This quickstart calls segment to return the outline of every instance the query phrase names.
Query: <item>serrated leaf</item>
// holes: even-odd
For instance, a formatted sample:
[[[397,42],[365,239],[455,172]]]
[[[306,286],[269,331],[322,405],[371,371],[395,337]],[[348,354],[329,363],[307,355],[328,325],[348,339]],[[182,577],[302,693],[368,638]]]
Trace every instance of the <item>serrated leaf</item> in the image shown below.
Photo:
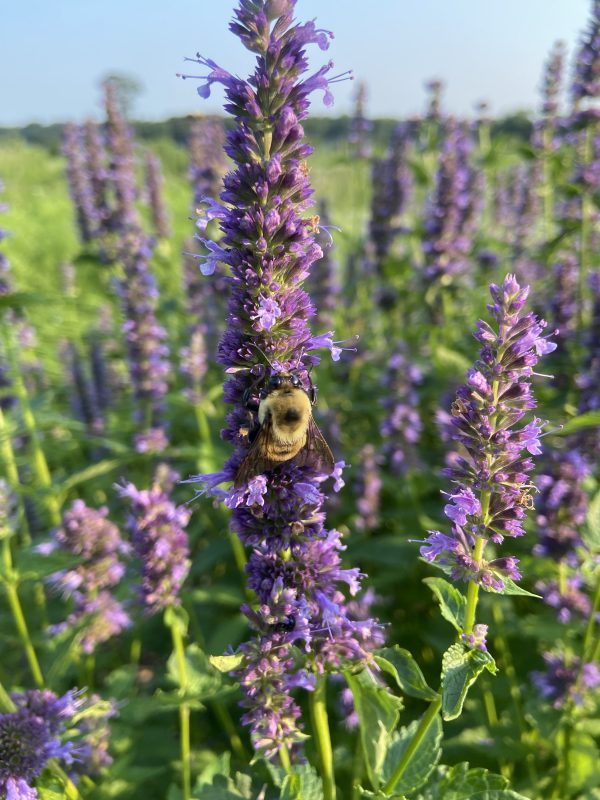
[[[381,781],[382,769],[393,731],[397,725],[402,704],[401,700],[390,693],[387,687],[381,686],[367,668],[356,674],[345,672],[347,683],[352,692],[355,709],[359,720],[359,729],[366,767],[369,778],[374,788],[378,788]]]
[[[238,668],[244,661],[244,653],[237,653],[237,654],[217,656],[210,655],[208,658],[211,665],[217,669],[220,673],[228,673]]]
[[[405,694],[428,701],[433,700],[437,697],[437,693],[429,687],[418,664],[407,650],[396,646],[379,649],[375,655],[375,660],[382,670],[391,675]]]
[[[582,533],[583,540],[590,550],[594,553],[600,551],[600,491],[592,499],[589,504],[587,516],[586,520],[587,524]]]
[[[441,743],[443,734],[442,723],[438,713],[433,721],[419,745],[412,755],[408,766],[400,779],[394,788],[394,792],[400,796],[414,791],[423,786],[436,766],[441,754]],[[383,770],[384,783],[389,780],[402,757],[413,740],[415,732],[420,724],[420,720],[415,720],[408,726],[394,733],[390,747],[386,755]]]
[[[461,634],[464,629],[465,619],[466,599],[459,590],[447,581],[442,578],[434,577],[429,577],[423,581],[431,590],[437,598],[442,616]]]
[[[202,800],[253,800],[252,793],[251,781],[247,776],[243,776],[238,773],[235,780],[223,775],[218,775],[214,777],[213,781],[209,786],[205,785],[202,787],[199,794],[194,793],[194,796]]]
[[[194,643],[185,648],[185,675],[180,674],[179,662],[174,651],[167,661],[167,675],[177,686],[183,687],[185,696],[200,700],[209,698],[217,692],[221,685],[221,674],[210,663],[203,651]]]
[[[436,799],[442,797],[446,800],[494,800],[529,800],[526,797],[511,790],[507,779],[500,775],[488,772],[486,769],[480,768],[469,769],[468,763],[461,763],[449,769],[448,773],[437,787]]]
[[[501,576],[501,580],[504,582],[504,587],[500,592],[488,586],[481,584],[481,588],[489,593],[495,594],[517,596],[526,596],[538,599],[542,599],[540,595],[530,592],[520,586],[511,579]]]
[[[322,783],[320,778],[313,767],[308,764],[303,764],[294,766],[294,776],[286,776],[281,787],[280,800],[323,800],[323,794]]]
[[[442,678],[441,682],[442,694],[442,717],[447,721],[455,719],[460,715],[468,690],[485,668],[494,673],[496,669],[494,660],[490,653],[467,649],[462,643],[455,643],[444,654],[442,662]]]

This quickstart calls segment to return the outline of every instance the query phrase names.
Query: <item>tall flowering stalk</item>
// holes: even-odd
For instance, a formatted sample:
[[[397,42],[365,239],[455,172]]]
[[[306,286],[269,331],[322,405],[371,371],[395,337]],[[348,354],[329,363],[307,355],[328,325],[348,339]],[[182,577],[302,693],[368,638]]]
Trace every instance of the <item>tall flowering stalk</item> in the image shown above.
[[[418,463],[417,444],[420,438],[423,427],[419,411],[419,388],[423,378],[421,369],[409,360],[405,346],[399,346],[390,358],[383,382],[384,392],[382,402],[385,412],[385,418],[381,426],[381,434],[384,442],[382,450],[388,460],[391,470],[397,475],[401,475],[415,468]]]
[[[168,440],[163,420],[163,409],[169,371],[168,348],[165,343],[166,332],[156,319],[158,291],[155,279],[150,270],[149,263],[152,252],[151,241],[138,229],[132,229],[126,235],[123,244],[122,254],[124,277],[120,285],[124,320],[123,327],[126,343],[132,387],[137,406],[135,417],[141,430],[135,437],[135,447],[140,452],[160,452],[166,445]]]
[[[383,276],[385,262],[390,253],[393,242],[402,231],[401,220],[410,200],[412,189],[412,175],[407,156],[412,139],[412,131],[409,123],[401,123],[395,129],[391,137],[388,152],[385,158],[373,160],[372,179],[373,193],[371,203],[371,218],[369,224],[370,249],[372,250],[376,274]]]
[[[494,284],[490,287],[493,302],[488,308],[496,324],[495,328],[483,320],[478,321],[475,336],[482,345],[479,359],[468,373],[466,385],[459,388],[452,409],[453,439],[461,446],[453,465],[445,469],[444,474],[456,484],[450,493],[444,511],[451,524],[450,535],[433,530],[420,551],[425,559],[437,563],[455,579],[468,581],[467,607],[464,633],[467,637],[473,634],[479,586],[491,591],[502,592],[508,582],[520,579],[517,559],[511,556],[485,558],[490,544],[499,546],[506,536],[515,537],[524,535],[523,522],[527,509],[532,506],[532,484],[528,476],[534,465],[531,456],[541,453],[540,440],[542,422],[536,418],[524,425],[518,426],[535,404],[530,379],[539,358],[555,349],[555,345],[541,335],[546,324],[530,312],[520,315],[528,295],[528,288],[521,288],[513,276],[508,274],[501,287]]]
[[[74,610],[63,623],[52,626],[52,632],[57,633],[70,627],[83,624],[78,640],[84,654],[92,654],[97,647],[130,626],[130,619],[121,602],[112,595],[126,571],[122,558],[129,553],[129,547],[122,540],[118,528],[107,519],[108,511],[106,507],[95,509],[89,507],[81,500],[76,500],[64,515],[62,526],[54,534],[53,541],[47,545],[41,545],[39,549],[46,554],[58,548],[82,559],[78,566],[52,574],[47,580],[66,598],[73,598]]]
[[[574,80],[572,86],[572,97],[575,104],[587,99],[594,99],[600,96],[600,0],[592,0],[590,18],[587,31],[583,35],[576,59]]]
[[[468,257],[472,247],[472,241],[479,214],[482,196],[479,174],[469,161],[473,145],[470,135],[454,119],[448,119],[446,126],[446,131],[440,154],[435,186],[427,206],[424,225],[423,250],[425,259],[424,277],[430,287],[450,286],[467,271]]]
[[[156,154],[148,152],[146,155],[145,165],[146,169],[146,186],[153,227],[156,235],[161,238],[167,238],[170,234],[170,229],[168,215],[163,196],[163,178],[160,159]]]
[[[170,496],[173,486],[180,476],[163,464],[157,468],[152,487],[147,490],[140,490],[131,482],[116,487],[120,495],[130,503],[130,509],[127,524],[131,536],[132,546],[141,564],[141,580],[138,586],[140,600],[146,614],[151,615],[164,612],[165,625],[170,629],[176,661],[181,696],[179,709],[182,782],[183,800],[191,800],[190,704],[184,699],[188,686],[184,636],[181,618],[177,618],[172,610],[181,604],[180,592],[190,568],[188,539],[186,529],[190,516],[190,510],[183,506],[176,506]]]
[[[371,154],[371,148],[369,144],[369,136],[373,126],[366,116],[367,86],[363,80],[357,83],[354,101],[354,113],[350,123],[349,142],[351,146],[353,156],[357,158],[364,159],[369,158]]]
[[[69,122],[64,129],[63,152],[67,160],[67,175],[71,197],[75,208],[77,225],[82,242],[89,243],[95,236],[97,229],[97,217],[94,202],[94,195],[84,145],[83,130],[78,126]]]
[[[225,130],[221,120],[213,117],[202,117],[194,119],[190,130],[189,143],[190,158],[189,177],[192,185],[194,206],[198,206],[206,197],[217,198],[220,191],[222,178],[226,170],[226,161],[223,149],[225,142]]]
[[[243,397],[257,392],[257,383],[280,370],[296,369],[308,390],[308,369],[319,361],[313,350],[333,346],[331,334],[313,337],[307,322],[315,311],[302,286],[312,264],[321,256],[315,219],[302,216],[312,198],[306,161],[312,149],[304,143],[301,121],[307,114],[311,92],[322,89],[326,104],[331,104],[330,84],[346,76],[329,77],[331,62],[304,79],[307,65],[304,46],[314,43],[326,50],[331,34],[316,28],[313,22],[293,24],[294,0],[241,0],[230,28],[257,57],[255,72],[248,81],[237,78],[208,59],[198,56],[197,62],[209,69],[198,91],[205,98],[214,82],[224,84],[228,111],[234,115],[235,127],[228,133],[226,149],[236,167],[225,178],[222,204],[209,203],[203,221],[219,218],[223,235],[218,245],[207,241],[210,253],[202,259],[202,272],[210,275],[219,261],[231,267],[228,326],[219,347],[219,360],[230,374],[225,384],[225,401],[232,405],[223,435],[236,449],[221,473],[203,479],[213,491],[220,482],[233,481],[248,448],[248,411]],[[240,649],[244,658],[238,674],[247,712],[242,721],[250,726],[255,747],[269,758],[277,754],[289,769],[291,749],[296,750],[302,739],[299,707],[291,692],[295,687],[310,690],[316,742],[320,758],[326,800],[336,796],[324,694],[324,671],[338,669],[347,661],[369,659],[365,644],[371,638],[375,623],[350,619],[340,584],[347,583],[353,595],[360,586],[359,570],[340,567],[340,533],[324,528],[322,484],[327,475],[291,460],[249,480],[248,484],[218,493],[233,511],[232,528],[252,550],[247,567],[249,585],[257,595],[257,606],[243,608],[257,635]]]
[[[120,233],[128,230],[139,223],[139,216],[135,203],[137,196],[135,173],[135,162],[133,136],[130,128],[119,106],[116,88],[112,81],[107,81],[104,86],[105,94],[105,106],[107,119],[105,129],[106,145],[108,153],[108,177],[113,196],[113,205],[110,223],[113,231]]]

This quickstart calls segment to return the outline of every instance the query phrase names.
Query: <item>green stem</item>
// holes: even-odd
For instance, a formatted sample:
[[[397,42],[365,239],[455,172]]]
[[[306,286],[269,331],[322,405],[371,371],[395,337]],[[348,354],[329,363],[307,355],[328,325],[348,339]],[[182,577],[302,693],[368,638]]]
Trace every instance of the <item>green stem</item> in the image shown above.
[[[422,718],[416,731],[408,747],[398,763],[394,772],[383,788],[384,794],[390,795],[408,767],[412,758],[426,735],[431,725],[435,719],[441,707],[442,701],[439,695],[435,700],[431,701],[430,705]]]
[[[4,713],[11,713],[16,710],[16,706],[12,699],[4,687],[2,683],[0,683],[0,710]]]
[[[17,494],[19,502],[19,525],[21,532],[21,537],[23,545],[27,546],[31,544],[31,537],[27,522],[23,498],[20,492],[20,479],[15,455],[8,426],[3,412],[0,406],[0,455],[2,463],[5,465],[6,475],[10,488]]]
[[[469,581],[467,592],[467,602],[465,614],[465,618],[464,633],[468,635],[472,633],[475,623],[476,613],[479,591],[479,584],[474,581]],[[486,541],[484,538],[477,537],[473,552],[473,558],[475,562],[479,563],[482,559],[484,549]],[[488,506],[489,504],[489,496],[488,498]],[[484,519],[486,515],[484,511]],[[484,504],[482,503],[482,509]]]
[[[288,776],[293,776],[294,774],[290,758],[289,753],[285,744],[280,747],[278,753],[282,766]]]
[[[38,482],[44,491],[43,499],[51,525],[59,528],[61,521],[60,506],[53,490],[51,476],[45,455],[41,445],[39,432],[31,406],[27,389],[22,377],[15,351],[15,347],[10,337],[10,332],[5,332],[5,343],[11,369],[10,375],[13,385],[13,391],[19,402],[23,424],[28,436],[32,453],[33,468]]]
[[[333,756],[326,703],[326,675],[318,675],[315,690],[309,694],[311,715],[320,771],[323,785],[323,794],[324,800],[336,800],[336,790],[333,763]]]
[[[38,688],[44,688],[44,679],[29,632],[17,590],[15,580],[16,580],[13,568],[12,556],[9,537],[5,536],[2,541],[2,554],[4,577],[4,585],[8,601],[16,628],[27,658],[29,666],[34,682]]]
[[[581,198],[580,252],[579,257],[579,290],[578,319],[580,330],[583,326],[583,308],[586,291],[586,283],[589,267],[588,260],[592,213],[593,209],[593,199],[589,189],[584,187]],[[586,128],[583,150],[582,159],[584,169],[590,162],[592,157],[593,145],[594,126],[590,125]]]
[[[522,708],[521,695],[518,679],[509,645],[504,635],[504,618],[500,602],[494,602],[493,607],[493,613],[496,629],[500,632],[495,635],[494,642],[498,649],[503,667],[509,683],[509,691],[515,712],[515,716],[519,729],[521,742],[526,744],[527,736],[527,728],[526,719]],[[538,786],[538,777],[533,754],[529,752],[525,759],[532,788]]]
[[[183,800],[191,800],[191,758],[190,735],[190,708],[188,703],[182,699],[179,709],[182,783],[182,794]],[[181,631],[175,623],[170,628],[172,637],[173,647],[177,662],[180,687],[180,695],[185,696],[188,685],[184,641]]]

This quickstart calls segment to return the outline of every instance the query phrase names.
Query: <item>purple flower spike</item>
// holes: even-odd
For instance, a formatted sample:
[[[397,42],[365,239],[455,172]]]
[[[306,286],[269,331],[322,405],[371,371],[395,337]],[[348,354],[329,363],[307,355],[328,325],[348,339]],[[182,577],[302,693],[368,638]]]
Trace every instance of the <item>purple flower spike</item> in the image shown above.
[[[152,488],[148,490],[138,490],[131,482],[116,487],[120,495],[130,501],[130,511],[127,523],[134,551],[141,561],[142,581],[139,590],[141,601],[148,616],[157,613],[172,605],[180,604],[179,593],[190,569],[188,539],[185,530],[190,518],[190,510],[183,506],[176,506],[169,496],[170,488],[179,478],[178,474],[169,472],[165,477],[164,470],[158,468]]]
[[[592,0],[592,9],[588,29],[584,34],[576,60],[575,69],[575,75],[572,87],[572,95],[575,102],[588,98],[597,98],[600,94],[600,0]]]
[[[600,671],[595,663],[585,663],[581,668],[581,661],[576,657],[571,657],[568,661],[564,654],[558,653],[545,653],[544,658],[546,665],[546,672],[533,672],[531,676],[532,680],[542,697],[551,702],[554,708],[561,709],[570,698],[577,705],[583,705],[586,693],[600,686]]]
[[[542,423],[537,419],[518,426],[528,411],[535,407],[530,380],[539,357],[553,350],[555,345],[542,336],[545,324],[532,313],[520,314],[528,296],[528,288],[521,288],[513,275],[508,275],[501,286],[490,285],[493,303],[487,306],[496,323],[496,328],[480,319],[475,335],[482,345],[479,359],[468,375],[468,383],[458,389],[449,424],[450,436],[459,446],[443,473],[456,484],[443,511],[452,524],[450,536],[433,530],[420,551],[427,561],[436,562],[455,579],[472,581],[491,591],[503,591],[507,579],[514,581],[520,578],[517,559],[509,556],[486,561],[483,554],[488,540],[500,545],[506,536],[514,537],[524,535],[523,522],[527,508],[532,508],[532,485],[528,478],[534,464],[529,455],[539,454]],[[475,556],[477,542],[484,544],[480,557]]]
[[[320,362],[315,350],[327,347],[335,360],[343,353],[331,331],[315,337],[307,324],[316,311],[303,286],[313,264],[323,256],[316,237],[320,232],[319,219],[305,215],[312,197],[306,160],[313,150],[303,141],[302,121],[307,115],[311,92],[323,91],[326,104],[332,100],[329,85],[346,76],[329,77],[332,63],[305,77],[308,65],[305,49],[310,43],[326,49],[331,34],[316,28],[314,23],[293,23],[294,0],[241,0],[230,28],[257,57],[255,72],[248,82],[232,75],[213,62],[199,56],[196,62],[205,68],[201,96],[206,96],[213,82],[224,84],[227,110],[235,117],[225,148],[235,166],[225,177],[220,204],[206,199],[198,228],[201,235],[210,221],[218,220],[222,234],[218,244],[202,238],[208,252],[200,257],[203,275],[219,274],[219,264],[229,267],[229,324],[220,342],[218,359],[228,373],[223,398],[231,407],[222,437],[236,449],[220,474],[202,477],[205,489],[220,497],[232,511],[232,529],[251,550],[247,566],[248,581],[257,598],[256,606],[243,609],[257,635],[240,649],[245,658],[237,674],[244,696],[244,722],[250,727],[255,748],[271,758],[282,748],[296,749],[302,740],[300,708],[291,691],[314,689],[317,673],[338,670],[343,663],[370,659],[369,646],[380,628],[371,620],[354,619],[341,588],[344,584],[351,595],[357,592],[361,577],[357,570],[342,568],[340,532],[325,529],[323,482],[330,477],[324,470],[298,463],[293,458],[272,469],[265,468],[229,491],[215,489],[222,482],[235,481],[240,464],[248,452],[248,395],[258,394],[273,373],[294,370],[305,389],[309,389],[309,369]]]
[[[130,626],[131,622],[122,604],[111,594],[122,578],[126,569],[121,558],[129,554],[129,547],[121,538],[118,528],[107,519],[108,509],[104,507],[99,509],[90,508],[81,500],[76,500],[64,515],[63,524],[54,534],[54,541],[47,545],[40,545],[40,552],[47,552],[59,548],[81,558],[81,563],[75,568],[54,573],[46,579],[64,597],[73,599],[74,609],[64,622],[51,626],[51,633],[58,633],[67,628],[84,623],[79,638],[80,648],[86,653],[93,653],[97,647]]]
[[[158,287],[148,265],[152,252],[152,244],[141,230],[131,229],[124,238],[122,252],[124,275],[119,287],[122,300],[124,320],[123,327],[128,357],[130,374],[134,396],[137,403],[136,421],[145,427],[138,435],[134,444],[139,452],[157,452],[167,445],[167,437],[162,425],[163,405],[168,386],[167,381],[170,369],[165,331],[156,318],[158,299]]]
[[[49,690],[29,690],[10,696],[17,709],[13,712],[0,714],[0,795],[8,800],[36,800],[38,793],[32,784],[44,769],[50,759],[57,759],[62,766],[70,768],[78,757],[77,744],[66,739],[67,733],[72,727],[78,711],[84,703],[77,692],[71,691],[60,698]]]

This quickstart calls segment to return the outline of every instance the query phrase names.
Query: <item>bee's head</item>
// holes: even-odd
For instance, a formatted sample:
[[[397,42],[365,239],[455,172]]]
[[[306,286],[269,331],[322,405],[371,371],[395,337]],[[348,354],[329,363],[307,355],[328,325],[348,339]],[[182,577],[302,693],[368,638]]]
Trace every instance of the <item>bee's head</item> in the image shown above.
[[[302,382],[298,373],[295,369],[291,371],[284,371],[272,374],[269,379],[264,391],[267,394],[280,389],[302,388]]]

